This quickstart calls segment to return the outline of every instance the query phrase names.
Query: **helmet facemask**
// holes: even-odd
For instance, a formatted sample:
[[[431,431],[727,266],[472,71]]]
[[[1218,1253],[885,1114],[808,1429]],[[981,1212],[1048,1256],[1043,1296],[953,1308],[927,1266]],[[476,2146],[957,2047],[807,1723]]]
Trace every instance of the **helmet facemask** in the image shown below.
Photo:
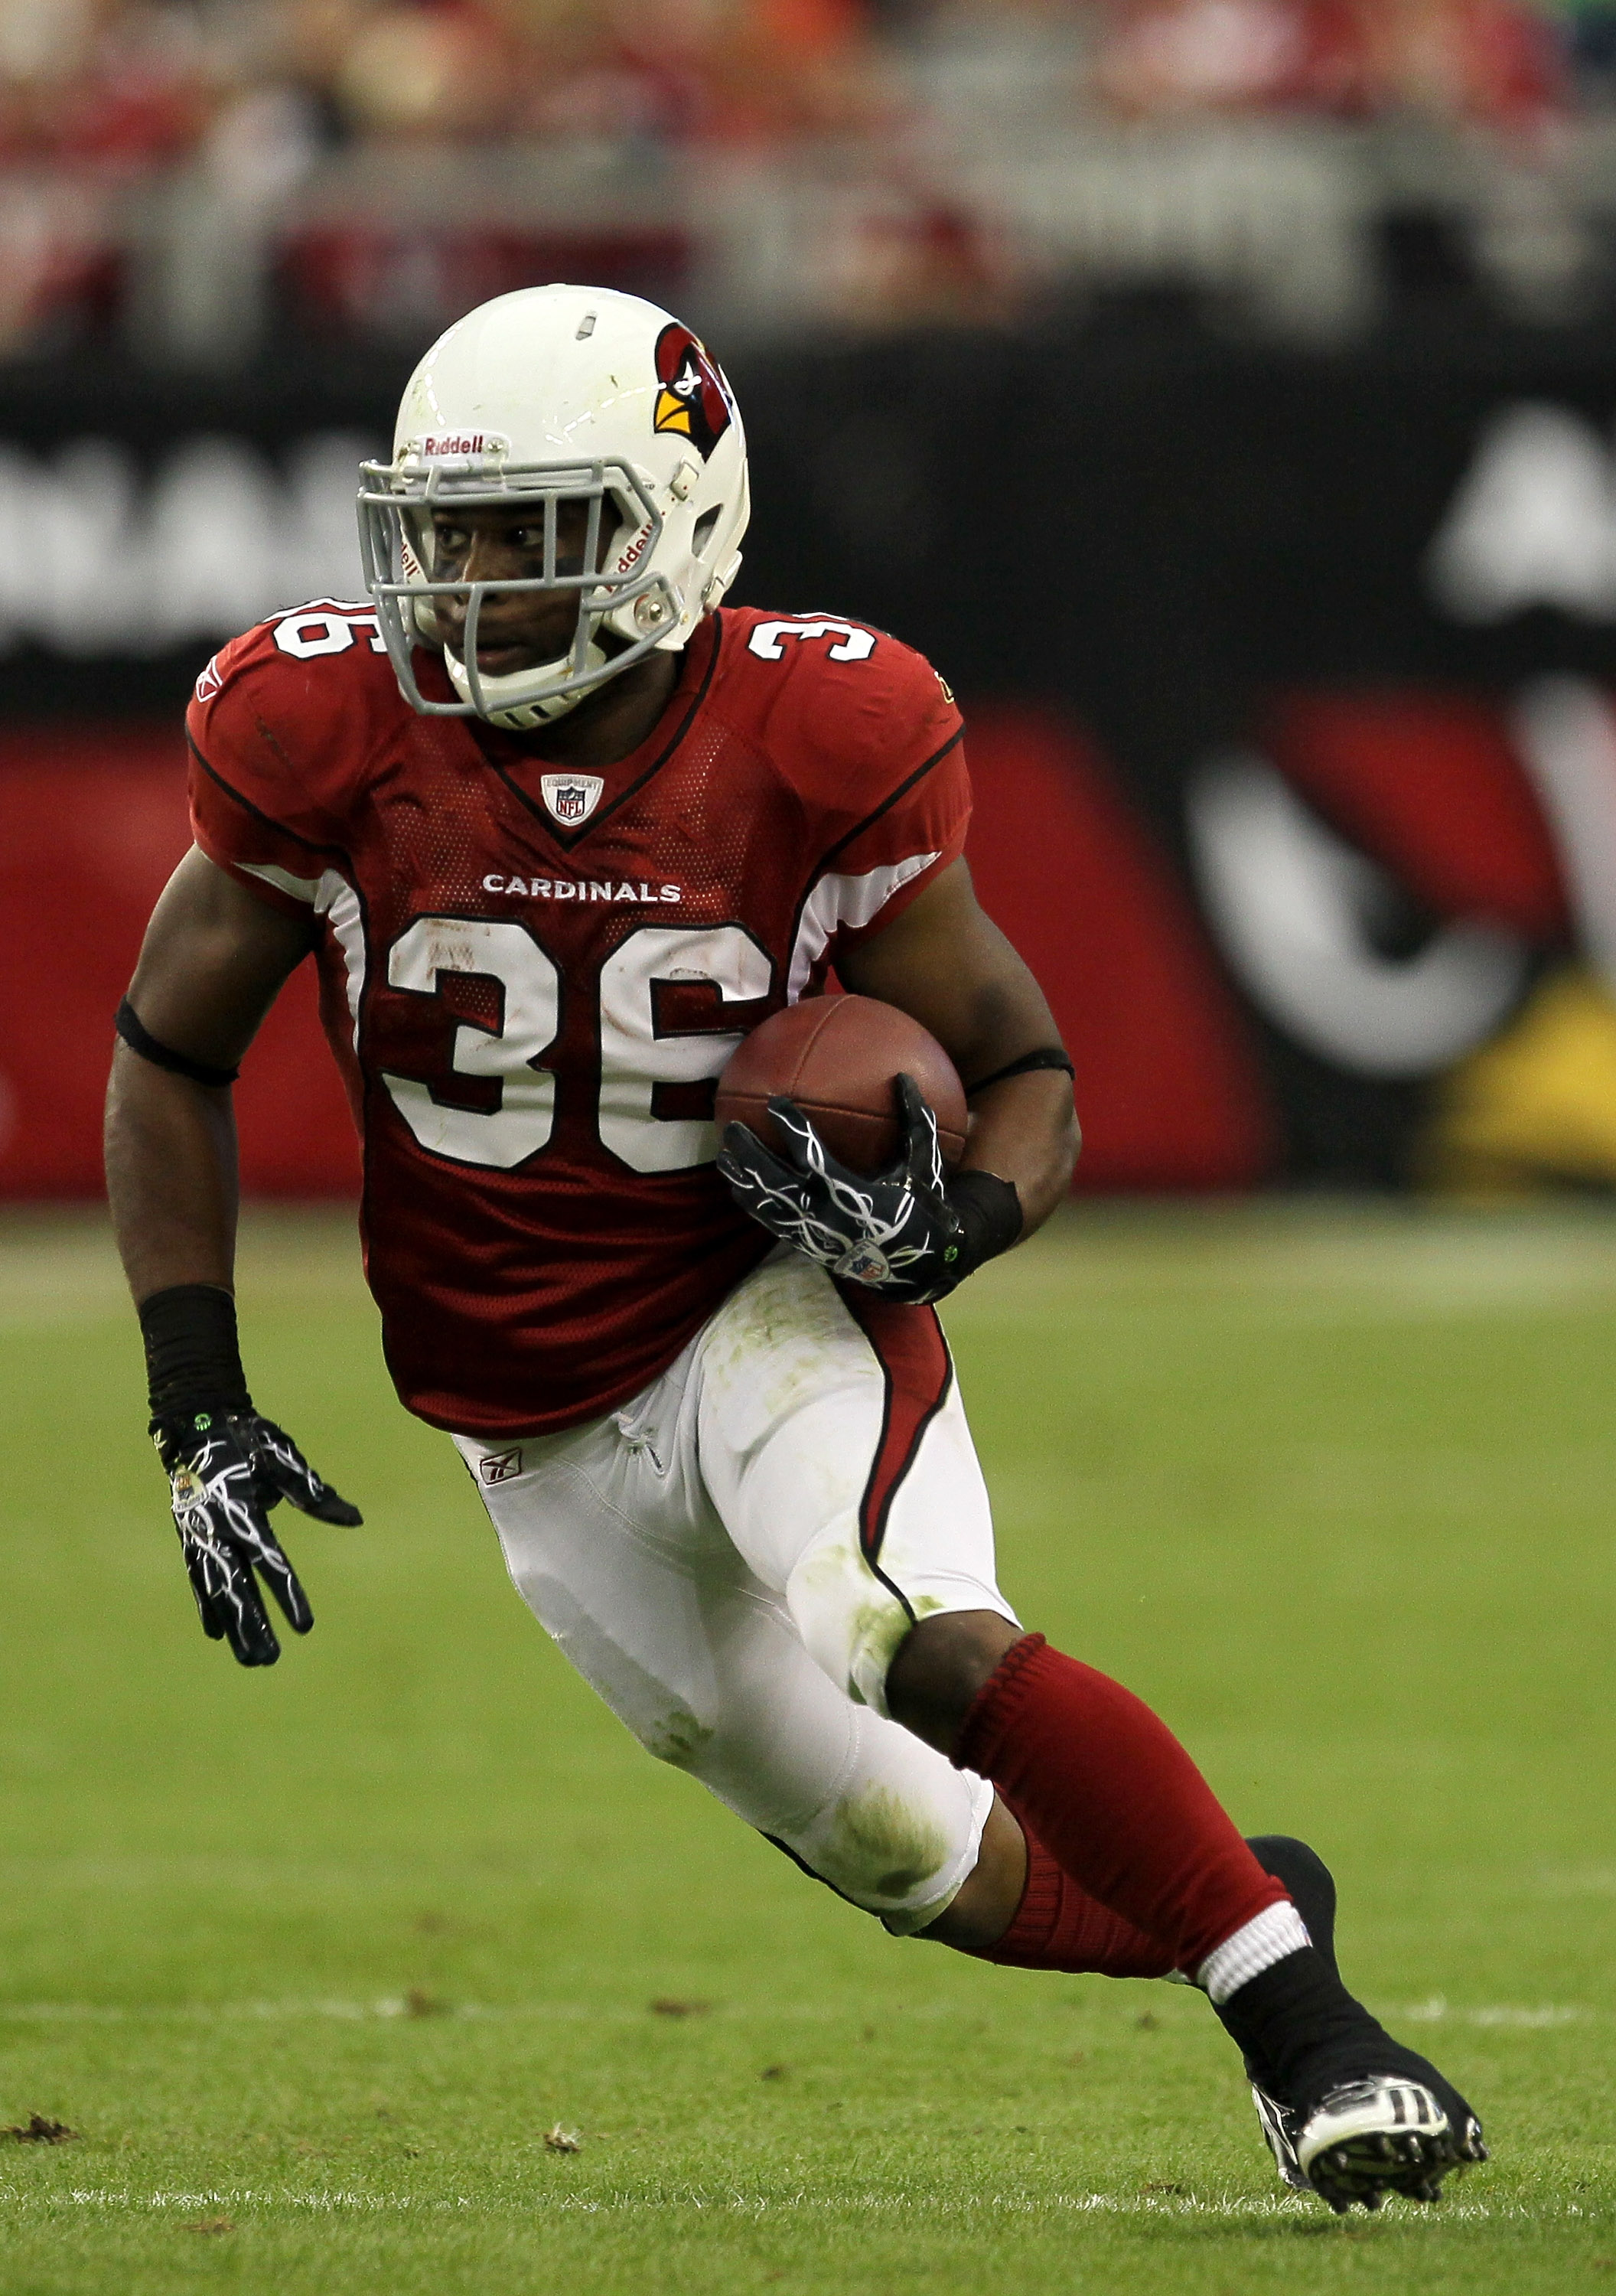
[[[377,606],[379,627],[405,697],[422,715],[478,715],[501,726],[530,730],[572,709],[590,692],[641,660],[679,629],[680,603],[665,575],[650,570],[665,519],[641,475],[624,462],[509,463],[498,452],[428,461],[405,453],[392,463],[365,463],[358,511],[366,585]],[[433,513],[451,509],[519,511],[543,526],[543,571],[529,577],[468,579],[444,574]],[[486,597],[515,593],[568,595],[577,600],[576,627],[568,650],[553,660],[499,676],[477,668],[478,625]],[[456,701],[428,701],[420,692],[412,657],[420,640],[441,648]],[[564,570],[559,530],[563,504],[587,504],[585,538],[578,570]],[[441,597],[464,602],[465,621],[458,653],[445,642],[435,605]],[[619,641],[611,650],[600,644],[602,633]]]

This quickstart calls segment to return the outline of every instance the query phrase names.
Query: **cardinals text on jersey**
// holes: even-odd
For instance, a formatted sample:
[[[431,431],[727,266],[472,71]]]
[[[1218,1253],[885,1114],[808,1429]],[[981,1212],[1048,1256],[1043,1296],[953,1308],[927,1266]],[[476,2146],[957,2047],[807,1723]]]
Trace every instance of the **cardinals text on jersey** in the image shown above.
[[[532,747],[474,718],[420,717],[402,699],[369,607],[324,600],[259,625],[210,663],[191,710],[192,824],[202,849],[260,898],[319,920],[322,1013],[363,1131],[367,1274],[382,1312],[387,1357],[405,1403],[433,1423],[490,1440],[560,1429],[610,1410],[657,1375],[769,1245],[714,1173],[714,1081],[741,1033],[819,984],[839,946],[886,922],[962,849],[969,803],[959,716],[927,664],[895,640],[842,620],[722,610],[698,625],[664,717],[641,748],[595,778],[543,771]]]

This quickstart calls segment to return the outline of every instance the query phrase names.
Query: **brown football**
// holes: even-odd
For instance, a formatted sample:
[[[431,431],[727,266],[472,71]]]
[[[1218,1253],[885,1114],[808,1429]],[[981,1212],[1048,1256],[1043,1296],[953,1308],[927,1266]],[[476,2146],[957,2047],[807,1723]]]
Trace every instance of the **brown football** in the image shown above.
[[[813,997],[771,1016],[743,1038],[722,1071],[716,1091],[716,1118],[720,1130],[731,1120],[744,1123],[771,1147],[782,1146],[767,1108],[771,1095],[792,1098],[811,1117],[830,1152],[850,1168],[869,1175],[892,1163],[901,1150],[894,1079],[909,1073],[936,1115],[943,1161],[951,1168],[964,1152],[967,1112],[963,1086],[946,1051],[921,1024],[890,1004],[849,993]]]

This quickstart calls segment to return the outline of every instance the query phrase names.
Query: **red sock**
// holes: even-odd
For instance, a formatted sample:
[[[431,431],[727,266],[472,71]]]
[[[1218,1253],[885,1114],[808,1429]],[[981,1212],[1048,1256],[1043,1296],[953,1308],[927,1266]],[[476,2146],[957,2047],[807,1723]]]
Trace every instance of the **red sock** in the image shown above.
[[[1267,1907],[1287,1899],[1283,1885],[1264,1872],[1189,1758],[1165,1726],[1131,1693],[1097,1671],[1050,1648],[1040,1634],[1016,1644],[977,1695],[966,1718],[954,1762],[991,1780],[1015,1810],[1023,1811],[1060,1868],[1081,1890],[1165,1948],[1173,1965],[1191,1974],[1214,1949]]]
[[[1061,1868],[1017,1812],[1027,1850],[1027,1881],[1014,1921],[995,1945],[980,1952],[977,1957],[1009,1966],[1122,1977],[1163,1978],[1175,1966],[1171,1955],[1161,1945],[1082,1890]]]

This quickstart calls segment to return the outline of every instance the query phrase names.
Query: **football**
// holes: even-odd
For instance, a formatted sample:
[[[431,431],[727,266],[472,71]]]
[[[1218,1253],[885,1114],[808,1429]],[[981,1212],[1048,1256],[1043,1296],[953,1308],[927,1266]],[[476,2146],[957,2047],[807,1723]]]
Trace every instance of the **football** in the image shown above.
[[[909,1073],[936,1115],[943,1161],[951,1169],[964,1152],[967,1119],[964,1087],[946,1051],[918,1021],[886,1003],[848,993],[810,998],[771,1016],[746,1036],[727,1063],[716,1089],[716,1119],[720,1130],[733,1120],[747,1125],[768,1146],[782,1146],[767,1109],[771,1096],[790,1097],[810,1116],[829,1152],[848,1167],[866,1175],[882,1169],[897,1157],[901,1144],[894,1082],[900,1073]]]

